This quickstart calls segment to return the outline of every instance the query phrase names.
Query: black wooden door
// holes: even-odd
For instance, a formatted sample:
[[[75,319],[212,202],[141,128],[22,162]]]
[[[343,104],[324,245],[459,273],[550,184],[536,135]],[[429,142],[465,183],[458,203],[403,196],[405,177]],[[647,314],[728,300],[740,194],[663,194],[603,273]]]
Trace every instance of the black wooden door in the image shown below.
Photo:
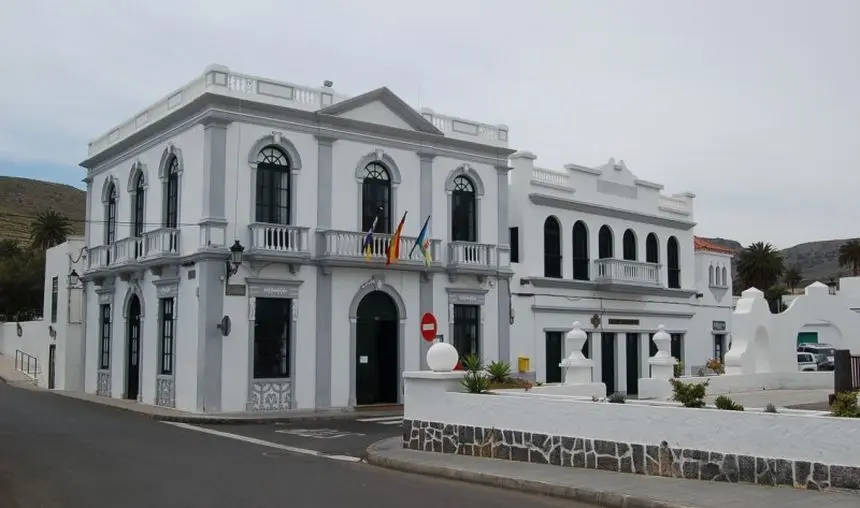
[[[127,374],[126,385],[126,399],[137,399],[139,392],[140,382],[140,304],[136,297],[132,297],[132,301],[129,303],[127,339],[127,362],[126,370]]]
[[[616,389],[615,381],[616,375],[616,333],[601,333],[601,350],[602,382],[605,383],[607,395],[614,393]]]
[[[397,321],[369,321],[361,320],[356,322],[356,405],[376,404],[397,402],[397,393],[399,364],[397,346]]]
[[[626,359],[627,395],[638,395],[638,382],[640,375],[640,347],[639,334],[635,333],[626,333]]]
[[[559,331],[549,331],[545,333],[546,349],[545,357],[546,359],[546,383],[560,383],[562,380],[562,370],[560,366],[563,354],[563,333]]]
[[[48,376],[48,389],[55,389],[55,375],[56,345],[49,345],[49,353]]]

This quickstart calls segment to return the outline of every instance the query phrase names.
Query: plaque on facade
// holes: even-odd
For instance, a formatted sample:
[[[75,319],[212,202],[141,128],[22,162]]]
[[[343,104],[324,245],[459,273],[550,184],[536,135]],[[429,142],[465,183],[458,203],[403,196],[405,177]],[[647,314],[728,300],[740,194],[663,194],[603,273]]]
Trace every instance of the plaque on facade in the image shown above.
[[[608,325],[631,326],[638,326],[641,322],[637,319],[633,319],[613,318],[608,318]]]
[[[230,296],[246,296],[246,286],[242,284],[226,284],[225,295]]]
[[[712,329],[715,331],[725,331],[726,329],[726,322],[724,321],[713,321],[712,324]]]

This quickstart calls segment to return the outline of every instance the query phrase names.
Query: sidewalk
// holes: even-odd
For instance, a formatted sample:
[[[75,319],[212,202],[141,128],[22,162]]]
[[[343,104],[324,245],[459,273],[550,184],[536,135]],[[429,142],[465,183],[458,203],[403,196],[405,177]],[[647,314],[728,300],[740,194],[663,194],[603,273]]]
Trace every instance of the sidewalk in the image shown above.
[[[75,391],[52,390],[36,387],[32,379],[14,369],[14,360],[0,354],[0,381],[14,386],[41,391],[144,415],[158,420],[194,424],[259,424],[283,422],[298,422],[355,419],[358,415],[367,417],[400,416],[402,409],[389,407],[364,409],[357,411],[349,409],[335,409],[323,411],[301,410],[278,412],[208,413],[203,414],[187,412],[170,408],[138,403],[137,401],[103,396]]]
[[[603,506],[622,508],[748,508],[768,505],[783,508],[857,508],[860,504],[860,492],[832,491],[818,492],[782,487],[771,487],[644,476],[577,468],[570,468],[465,456],[402,449],[401,438],[392,438],[377,443],[368,448],[367,463],[392,469],[571,499]]]

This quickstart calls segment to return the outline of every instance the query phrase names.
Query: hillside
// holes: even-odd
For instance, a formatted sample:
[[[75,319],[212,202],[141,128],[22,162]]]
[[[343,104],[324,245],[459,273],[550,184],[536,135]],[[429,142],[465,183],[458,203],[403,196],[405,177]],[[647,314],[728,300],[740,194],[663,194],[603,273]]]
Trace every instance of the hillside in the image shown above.
[[[830,240],[802,243],[781,251],[786,267],[795,265],[800,266],[805,282],[821,281],[825,282],[832,277],[844,276],[849,274],[846,268],[840,268],[838,262],[838,250],[847,239]],[[743,247],[740,243],[734,240],[721,238],[706,238],[716,244],[739,252]]]
[[[68,217],[72,224],[75,234],[84,235],[86,196],[85,191],[63,184],[23,178],[0,176],[0,239],[9,238],[22,242],[29,241],[29,224],[39,213],[52,209]]]

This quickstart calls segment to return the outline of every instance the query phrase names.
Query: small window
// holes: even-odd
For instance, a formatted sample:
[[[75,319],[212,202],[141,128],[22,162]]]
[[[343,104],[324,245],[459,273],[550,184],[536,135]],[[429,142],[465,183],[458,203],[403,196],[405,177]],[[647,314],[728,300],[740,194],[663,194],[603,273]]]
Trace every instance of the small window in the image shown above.
[[[51,308],[51,323],[57,323],[58,307],[58,277],[53,277],[52,280]]]
[[[519,263],[519,240],[518,227],[510,227],[509,230],[510,256],[511,263]]]
[[[111,329],[111,304],[103,304],[100,309],[101,317],[101,334],[99,357],[99,364],[101,370],[110,369],[110,360],[111,338],[112,334]]]
[[[174,298],[164,298],[160,300],[160,316],[161,322],[160,341],[161,349],[160,372],[164,375],[173,375],[174,339]]]

